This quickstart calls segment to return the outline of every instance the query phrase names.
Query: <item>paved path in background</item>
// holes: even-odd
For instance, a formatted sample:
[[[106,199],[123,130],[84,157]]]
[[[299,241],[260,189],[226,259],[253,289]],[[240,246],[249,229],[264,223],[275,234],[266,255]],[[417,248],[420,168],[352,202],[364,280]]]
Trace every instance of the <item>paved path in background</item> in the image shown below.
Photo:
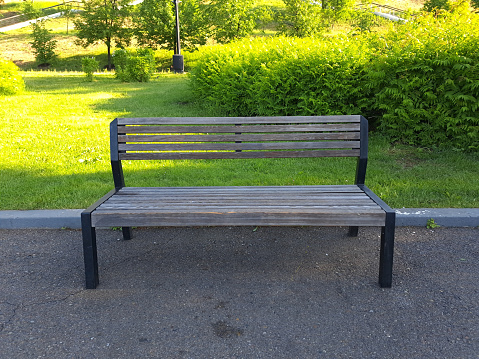
[[[95,290],[84,290],[81,230],[0,230],[0,357],[11,359],[38,358],[60,359],[71,358],[276,358],[399,358],[437,359],[442,358],[479,358],[479,228],[442,228],[431,230],[425,228],[403,227],[397,229],[393,289],[382,289],[377,286],[379,228],[361,229],[358,238],[347,237],[347,228],[198,228],[137,229],[133,241],[120,241],[121,231],[98,230],[100,270],[100,286]]]

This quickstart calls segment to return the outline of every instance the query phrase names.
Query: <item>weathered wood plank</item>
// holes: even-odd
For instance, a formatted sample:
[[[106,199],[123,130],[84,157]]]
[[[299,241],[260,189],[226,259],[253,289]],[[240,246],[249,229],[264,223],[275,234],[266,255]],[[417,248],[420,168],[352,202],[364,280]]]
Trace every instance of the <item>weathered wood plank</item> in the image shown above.
[[[175,152],[139,153],[119,153],[120,160],[169,160],[192,159],[241,159],[264,158],[303,158],[326,157],[358,157],[360,153],[359,150],[353,149],[355,150],[315,150],[293,151],[259,151],[237,152]]]
[[[169,125],[159,126],[118,126],[118,134],[139,134],[143,133],[162,134],[178,134],[219,133],[228,133],[232,134],[240,132],[245,133],[280,133],[284,132],[288,133],[293,132],[360,132],[360,125],[355,123],[345,123],[343,124],[296,124],[298,125],[289,124],[279,125],[275,124],[267,125],[247,125],[241,126],[219,125],[212,125],[214,124],[200,126],[198,125],[189,125],[173,126]]]
[[[92,219],[93,227],[103,226],[107,227],[112,226],[202,226],[206,225],[211,226],[322,226],[380,226],[384,224],[385,217],[385,213],[352,216],[339,213],[326,213],[322,215],[315,213],[296,214],[293,216],[289,213],[274,213],[242,214],[232,213],[227,215],[219,213],[210,213],[189,215],[179,214],[163,214],[159,215],[153,213],[141,215],[137,213],[131,214],[113,214],[95,215]]]
[[[136,152],[141,151],[228,151],[240,150],[244,151],[253,150],[257,151],[266,150],[295,150],[302,149],[306,150],[315,149],[358,149],[361,144],[357,141],[320,141],[316,142],[264,142],[258,143],[254,142],[232,143],[219,143],[215,142],[211,143],[160,143],[152,144],[148,143],[144,144],[119,144],[119,150]]]
[[[221,208],[235,210],[258,208],[265,210],[271,209],[272,210],[280,209],[307,208],[342,208],[346,210],[350,208],[357,208],[361,207],[368,208],[368,207],[380,209],[372,201],[364,200],[358,200],[350,203],[346,200],[335,201],[331,200],[310,201],[296,200],[285,200],[281,199],[282,204],[275,204],[274,200],[268,201],[249,201],[244,200],[240,201],[228,200],[222,202],[218,199],[212,200],[202,200],[178,199],[178,201],[170,200],[146,201],[135,199],[128,201],[118,202],[110,201],[98,207],[99,210],[112,209],[110,210],[145,209],[152,209],[152,210],[164,208],[168,210],[188,208],[192,210],[203,210],[206,208]]]
[[[229,193],[234,192],[250,192],[252,191],[278,193],[279,191],[284,192],[304,192],[308,191],[312,193],[337,192],[348,192],[362,193],[364,196],[364,192],[356,185],[300,185],[296,186],[237,186],[187,187],[125,187],[119,190],[118,194],[126,193],[165,192],[179,191],[180,192],[190,193],[193,191],[206,192],[210,191],[216,193],[224,191]]]
[[[196,125],[194,124],[247,124],[270,123],[312,123],[317,122],[321,123],[352,122],[360,122],[360,115],[342,115],[340,116],[297,116],[251,117],[205,117],[201,118],[193,117],[164,117],[118,118],[118,124],[123,125],[140,124],[144,125],[167,124]]]
[[[173,135],[169,134],[161,135],[150,135],[146,134],[142,135],[118,135],[118,142],[122,143],[135,142],[230,142],[239,141],[250,142],[273,141],[309,141],[332,140],[360,140],[360,134],[357,132],[326,132],[324,133],[305,133],[255,134],[244,134],[244,133],[233,135],[210,135],[206,134],[202,135],[187,135],[181,134]]]

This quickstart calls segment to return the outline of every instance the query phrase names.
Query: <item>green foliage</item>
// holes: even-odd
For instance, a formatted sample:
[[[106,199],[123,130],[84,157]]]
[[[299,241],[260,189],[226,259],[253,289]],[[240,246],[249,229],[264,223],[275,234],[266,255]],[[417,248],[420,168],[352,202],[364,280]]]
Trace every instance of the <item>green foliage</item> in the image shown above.
[[[362,114],[369,118],[372,128],[378,129],[395,141],[427,147],[447,146],[472,151],[479,150],[479,54],[476,49],[479,38],[479,16],[473,15],[447,14],[439,18],[428,15],[395,27],[385,33],[365,33],[354,36],[339,36],[332,38],[301,39],[280,37],[243,40],[226,46],[216,47],[204,52],[192,72],[193,88],[198,97],[212,104],[221,112],[228,115],[303,115]]]
[[[55,49],[57,41],[53,39],[53,36],[45,26],[46,20],[41,20],[31,24],[33,30],[32,35],[33,40],[31,43],[32,47],[33,47],[36,59],[39,64],[46,64],[50,61],[55,57]]]
[[[184,0],[180,3],[179,10],[181,37],[181,47],[187,50],[192,51],[198,49],[198,45],[205,45],[210,34],[210,25],[208,21],[207,12],[208,7],[203,2],[199,2],[196,0]]]
[[[256,26],[256,15],[254,10],[255,0],[212,0],[209,5],[210,21],[214,29],[214,36],[217,41],[221,43],[227,43],[235,39],[241,38],[251,34]]]
[[[439,224],[437,224],[433,218],[431,218],[427,220],[427,225],[425,226],[429,229],[433,229],[441,227]]]
[[[173,6],[171,0],[144,0],[139,6],[138,12],[135,18],[135,34],[140,45],[144,45],[152,47],[152,48],[158,46],[168,48],[173,48],[174,40],[174,35],[175,19]]]
[[[364,9],[366,10],[359,10],[354,13],[351,18],[352,21],[353,31],[366,32],[371,32],[375,26],[378,26],[381,22],[380,18],[371,11]]]
[[[171,0],[144,0],[139,6],[138,12],[134,18],[135,29],[134,31],[140,45],[144,45],[153,48],[159,47],[173,50],[175,42],[175,20],[174,7]],[[205,5],[194,0],[182,0],[179,6],[181,45],[182,49],[191,50],[196,49],[198,45],[204,45],[207,41],[209,26],[206,17]]]
[[[423,7],[424,10],[430,12],[439,12],[443,10],[452,12],[465,13],[469,12],[470,0],[426,0]]]
[[[309,1],[297,0],[284,0],[285,5],[286,7],[284,11],[278,13],[277,22],[278,20],[278,29],[281,34],[291,36],[306,37],[315,35],[322,32],[326,26],[323,15],[322,8]]]
[[[291,36],[304,37],[315,36],[323,32],[339,20],[349,18],[355,2],[351,0],[310,1],[298,0],[283,0],[285,7],[284,11],[279,11],[277,16],[278,28],[279,32],[284,35]]]
[[[65,17],[67,20],[66,32],[68,36],[69,31],[69,27],[70,21],[75,15],[74,11],[73,13],[72,3],[70,2],[67,3],[65,0],[63,0],[63,6],[61,7],[62,13],[62,17]]]
[[[285,37],[257,38],[253,40],[244,40],[231,45],[213,49],[204,53],[203,57],[192,71],[193,86],[197,95],[211,102],[224,113],[230,115],[280,115],[343,114],[358,113],[356,97],[360,96],[361,90],[357,85],[360,67],[367,59],[367,47],[345,37],[328,40],[308,39],[300,39]]]
[[[34,5],[33,1],[24,1],[22,5],[22,13],[29,19],[34,19],[39,17],[42,16],[42,11],[36,8]]]
[[[0,95],[12,95],[21,93],[25,87],[24,81],[20,74],[17,66],[12,62],[0,58]]]
[[[127,46],[130,42],[133,34],[130,28],[130,17],[132,6],[129,5],[130,0],[83,0],[83,11],[75,18],[74,23],[79,44],[86,47],[99,41],[103,42],[107,46],[108,60],[108,68],[111,69],[111,48],[115,42],[120,47]]]
[[[83,57],[82,60],[82,69],[86,75],[87,81],[92,82],[93,80],[93,73],[98,70],[99,64],[99,62],[93,57]]]
[[[153,50],[146,48],[142,48],[135,50],[123,50],[123,49],[115,51],[114,58],[116,77],[125,82],[130,82],[134,81],[139,82],[147,82],[150,80],[155,68],[155,59]]]
[[[413,22],[398,27],[383,37],[375,36],[371,38],[372,46],[376,47],[377,55],[372,64],[366,70],[365,84],[368,97],[364,99],[363,110],[367,113],[375,112],[382,119],[377,124],[382,131],[393,139],[406,143],[430,147],[446,145],[468,150],[479,150],[479,54],[476,49],[479,38],[479,19],[476,15],[464,16],[457,14],[446,14],[442,17],[436,19],[431,15],[419,17]]]

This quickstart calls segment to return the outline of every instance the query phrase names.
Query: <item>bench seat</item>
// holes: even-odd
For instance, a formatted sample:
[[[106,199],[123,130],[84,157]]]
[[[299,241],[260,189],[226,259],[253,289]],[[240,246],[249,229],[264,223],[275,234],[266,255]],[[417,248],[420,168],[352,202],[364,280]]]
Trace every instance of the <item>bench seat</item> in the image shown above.
[[[385,211],[357,185],[339,185],[337,186],[289,186],[239,187],[190,187],[172,188],[124,187],[107,195],[102,203],[91,213],[93,227],[142,226],[199,226],[203,225],[220,226],[262,225],[271,226],[383,226],[385,221]]]

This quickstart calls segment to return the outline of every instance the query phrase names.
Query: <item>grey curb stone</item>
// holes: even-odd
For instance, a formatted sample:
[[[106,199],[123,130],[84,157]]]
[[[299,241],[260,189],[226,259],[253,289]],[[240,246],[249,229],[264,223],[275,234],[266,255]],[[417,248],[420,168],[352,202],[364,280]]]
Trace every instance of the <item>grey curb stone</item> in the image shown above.
[[[433,219],[435,223],[441,226],[452,227],[479,227],[479,208],[462,208],[464,209],[438,208],[423,209],[417,208],[405,208],[401,209],[396,209],[397,218],[396,223],[397,226],[426,226],[429,219]]]
[[[48,228],[52,229],[65,228],[69,228],[76,229],[81,228],[81,224],[80,215],[83,209],[67,209],[63,210],[31,210],[27,211],[13,210],[0,211],[0,229],[15,229],[38,228]]]
[[[81,224],[80,215],[83,209],[67,209],[63,210],[38,210],[24,211],[14,210],[0,211],[0,229],[50,228],[51,229],[66,228],[77,229],[81,228]],[[447,227],[479,227],[479,208],[460,209],[440,208],[439,209],[433,208],[404,208],[396,210],[397,215],[396,226],[418,226],[425,227],[429,219],[433,219],[436,224]]]

